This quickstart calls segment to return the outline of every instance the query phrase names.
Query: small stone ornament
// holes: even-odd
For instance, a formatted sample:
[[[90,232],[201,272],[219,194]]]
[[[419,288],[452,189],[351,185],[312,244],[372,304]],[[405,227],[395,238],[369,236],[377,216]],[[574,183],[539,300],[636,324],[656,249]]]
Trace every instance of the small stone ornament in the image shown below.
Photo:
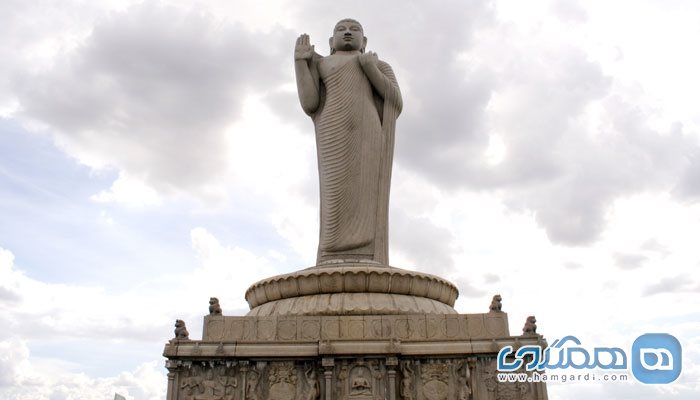
[[[175,331],[174,329],[175,336],[174,340],[190,340],[189,337],[189,332],[188,332],[184,321],[179,319],[177,319],[174,326],[175,326]]]
[[[218,298],[214,297],[211,297],[209,301],[209,315],[222,315],[222,310],[220,306]]]
[[[502,308],[502,298],[500,294],[497,294],[493,296],[489,309],[490,309],[490,312],[501,312]]]
[[[526,320],[525,324],[522,330],[523,332],[523,336],[537,336],[536,329],[537,329],[536,320],[535,316],[528,316]]]

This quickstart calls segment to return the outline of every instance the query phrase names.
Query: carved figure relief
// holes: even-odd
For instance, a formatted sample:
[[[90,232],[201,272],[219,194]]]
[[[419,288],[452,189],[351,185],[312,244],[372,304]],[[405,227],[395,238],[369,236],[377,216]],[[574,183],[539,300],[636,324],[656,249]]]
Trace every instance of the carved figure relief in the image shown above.
[[[383,379],[383,365],[377,360],[372,360],[366,361],[361,359],[356,362],[352,363],[344,361],[338,365],[337,381],[336,391],[333,396],[334,400],[378,400],[384,398],[384,388],[380,381]]]
[[[497,377],[496,364],[493,360],[490,364],[485,365],[481,372],[482,381],[488,392],[491,392],[496,399],[501,400],[531,400],[533,397],[529,385],[525,382],[498,382]]]
[[[336,382],[336,393],[338,393],[340,399],[341,398],[345,398],[341,395],[344,393],[345,384],[349,375],[348,368],[347,364],[344,363],[340,368]]]
[[[224,387],[224,398],[227,400],[232,400],[238,396],[235,396],[238,385],[238,378],[233,368],[228,368],[222,365],[218,367],[219,371],[216,377],[220,386]]]
[[[305,372],[307,387],[304,394],[303,400],[315,400],[319,398],[320,392],[320,387],[317,373],[314,365],[312,364]]]
[[[377,360],[371,360],[368,362],[368,366],[370,370],[372,376],[375,380],[379,380],[383,379],[384,375],[381,370],[379,361]]]
[[[201,393],[194,396],[194,400],[224,400],[225,388],[218,379],[215,379],[213,369],[207,369],[205,373],[205,377],[200,385],[200,389]]]
[[[270,384],[269,397],[270,400],[293,400],[296,398],[297,380],[297,371],[292,362],[275,362],[270,365],[268,380]]]
[[[180,385],[180,390],[185,400],[192,400],[195,394],[199,393],[200,386],[202,379],[201,373],[199,367],[195,365],[183,371],[182,375],[183,375]]]
[[[204,369],[197,365],[195,365],[190,368],[183,371],[183,377],[180,386],[180,392],[184,400],[234,400],[238,398],[236,390],[238,386],[238,379],[235,373],[235,369],[223,365],[213,368],[208,368]]]
[[[422,391],[423,396],[428,400],[446,400],[448,395],[449,388],[448,384],[449,380],[448,373],[448,365],[444,364],[426,364],[421,365]]]
[[[468,386],[466,378],[463,376],[459,376],[458,379],[458,400],[470,400],[471,398],[471,394],[472,392],[470,387]]]
[[[412,363],[409,361],[405,361],[401,363],[401,374],[400,391],[399,391],[401,399],[406,400],[414,400],[414,390],[413,385],[414,375],[413,377],[414,372],[410,364]]]
[[[471,400],[472,396],[472,390],[469,384],[470,378],[470,372],[468,364],[464,361],[460,361],[456,367],[457,383],[457,400]]]
[[[370,383],[370,380],[368,368],[361,366],[353,369],[352,374],[351,386],[350,393],[350,397],[354,397],[366,395],[371,396],[372,394],[372,387]]]
[[[259,396],[258,395],[258,384],[260,375],[254,368],[248,371],[246,378],[246,382],[245,399],[248,400],[258,400]]]

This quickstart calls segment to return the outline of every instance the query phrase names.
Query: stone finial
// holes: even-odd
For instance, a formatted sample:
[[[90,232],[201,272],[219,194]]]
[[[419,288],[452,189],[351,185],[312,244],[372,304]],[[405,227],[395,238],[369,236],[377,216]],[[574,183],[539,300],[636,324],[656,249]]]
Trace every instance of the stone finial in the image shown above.
[[[220,306],[218,298],[214,297],[211,297],[209,301],[209,315],[222,315],[222,310]]]
[[[502,308],[502,298],[500,294],[497,294],[493,296],[490,306],[489,305],[490,312],[501,312]]]
[[[174,340],[190,340],[189,337],[189,332],[188,332],[184,321],[179,319],[177,319],[174,326],[175,326],[175,331],[174,329],[175,336]]]
[[[522,330],[523,331],[523,335],[521,336],[534,336],[538,335],[536,332],[537,327],[536,323],[536,319],[535,316],[528,316]]]

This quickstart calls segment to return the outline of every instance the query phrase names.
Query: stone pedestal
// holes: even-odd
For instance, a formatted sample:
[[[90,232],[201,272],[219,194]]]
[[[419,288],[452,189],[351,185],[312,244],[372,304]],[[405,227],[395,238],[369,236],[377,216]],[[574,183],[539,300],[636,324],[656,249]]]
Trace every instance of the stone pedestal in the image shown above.
[[[507,314],[497,310],[480,314],[459,314],[452,308],[458,292],[452,284],[438,277],[394,268],[355,264],[304,270],[263,280],[251,286],[245,294],[252,311],[246,316],[211,315],[204,317],[203,340],[173,339],[165,347],[166,366],[169,371],[168,400],[484,400],[547,400],[546,387],[542,382],[498,382],[495,357],[503,346],[545,345],[541,335],[510,337]]]

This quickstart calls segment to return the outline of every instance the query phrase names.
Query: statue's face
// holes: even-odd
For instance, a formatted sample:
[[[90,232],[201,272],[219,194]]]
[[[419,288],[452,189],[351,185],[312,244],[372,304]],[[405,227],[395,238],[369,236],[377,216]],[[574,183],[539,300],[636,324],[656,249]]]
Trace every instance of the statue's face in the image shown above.
[[[364,37],[362,27],[357,23],[349,21],[341,21],[335,27],[333,36],[330,41],[331,43],[331,48],[337,51],[354,51],[364,48],[367,39]]]

